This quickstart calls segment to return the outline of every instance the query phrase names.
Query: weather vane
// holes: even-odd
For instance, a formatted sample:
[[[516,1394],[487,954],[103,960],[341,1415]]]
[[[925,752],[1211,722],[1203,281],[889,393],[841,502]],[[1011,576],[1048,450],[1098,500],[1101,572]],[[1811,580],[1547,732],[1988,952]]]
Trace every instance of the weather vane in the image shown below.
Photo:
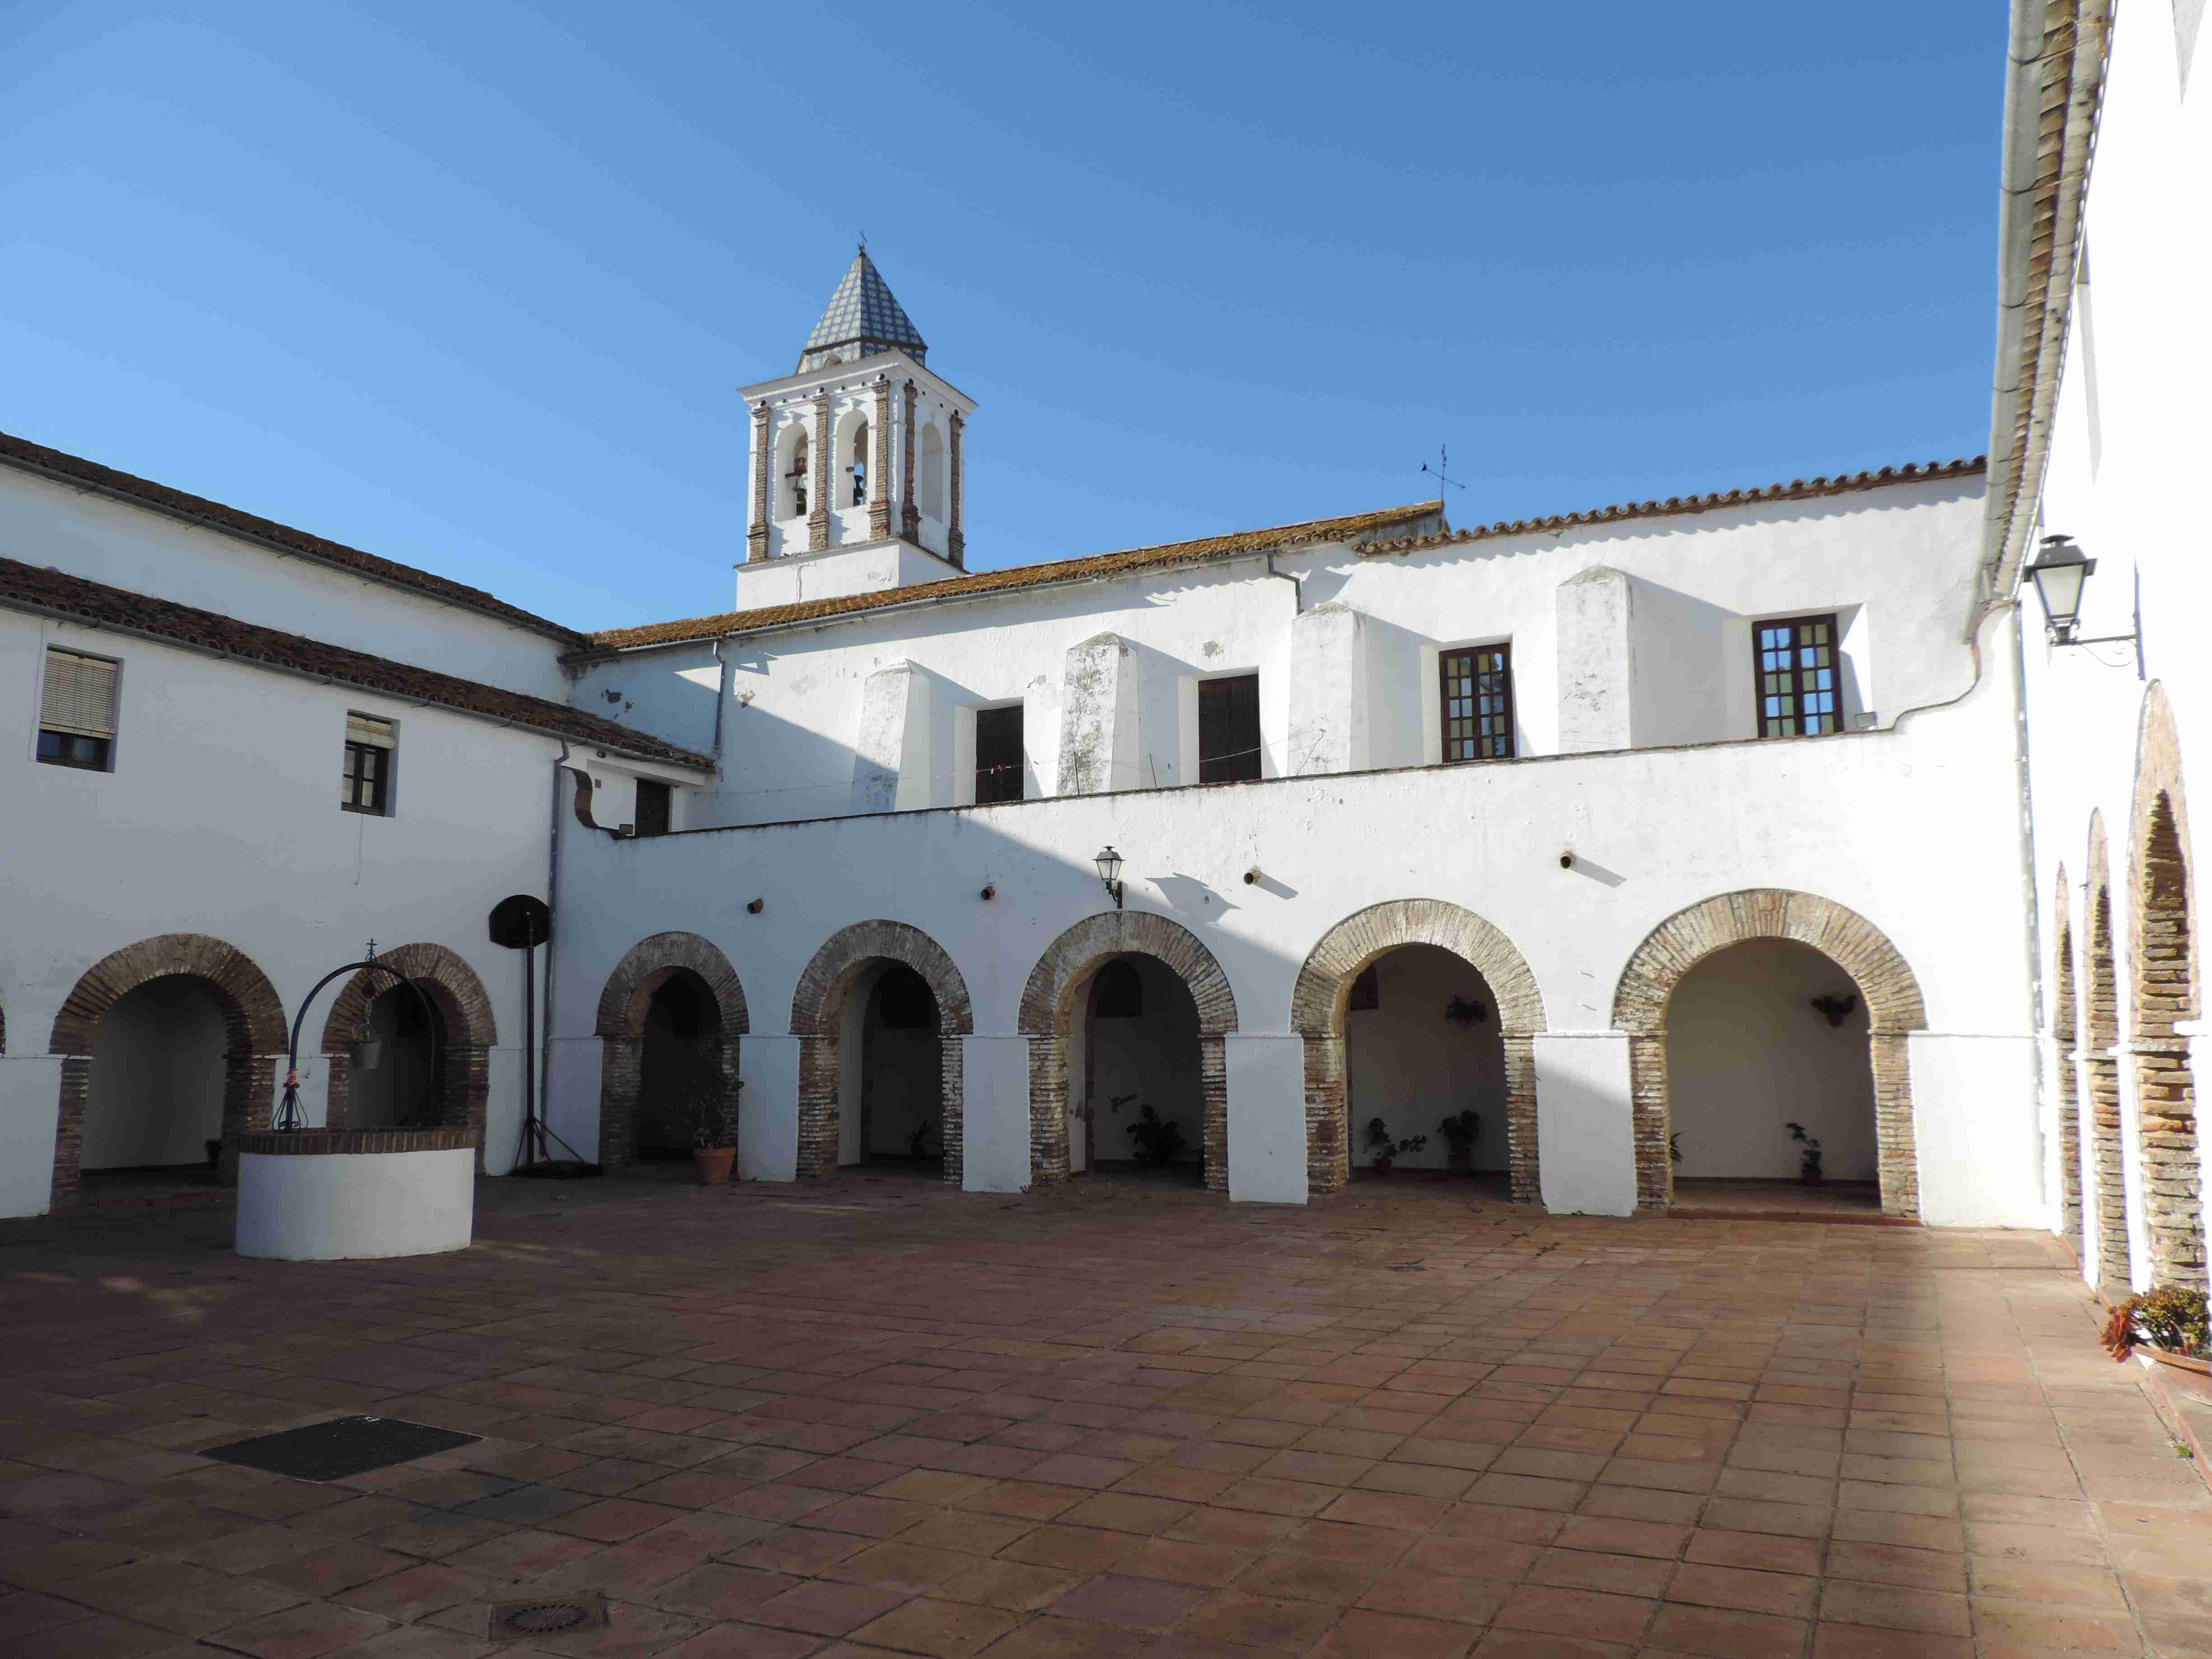
[[[1437,477],[1440,484],[1463,489],[1467,487],[1462,482],[1448,477],[1448,458],[1445,447],[1440,445],[1438,463],[1433,467],[1424,461],[1420,469],[1423,473],[1431,474]]]

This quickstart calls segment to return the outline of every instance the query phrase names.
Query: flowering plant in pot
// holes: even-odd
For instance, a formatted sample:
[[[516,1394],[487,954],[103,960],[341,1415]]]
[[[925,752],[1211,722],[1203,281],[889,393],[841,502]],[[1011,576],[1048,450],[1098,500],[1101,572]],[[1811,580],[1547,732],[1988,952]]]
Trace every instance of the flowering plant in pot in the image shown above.
[[[1469,1109],[1445,1117],[1439,1121],[1438,1131],[1447,1143],[1449,1170],[1455,1174],[1470,1174],[1473,1150],[1480,1133],[1480,1121],[1476,1112]]]
[[[1427,1137],[1423,1135],[1395,1141],[1382,1119],[1378,1116],[1369,1120],[1363,1133],[1365,1143],[1372,1151],[1371,1168],[1377,1173],[1388,1174],[1396,1157],[1425,1147]]]
[[[2117,1361],[2124,1362],[2139,1349],[2148,1359],[2168,1367],[2188,1390],[2212,1400],[2212,1310],[2205,1291],[2166,1285],[2128,1298],[2113,1308],[2103,1334],[2103,1345]]]
[[[734,1115],[724,1111],[720,1089],[702,1086],[689,1102],[693,1121],[693,1153],[695,1167],[702,1184],[724,1185],[731,1182],[736,1148]],[[743,1086],[742,1080],[730,1085],[732,1092]]]
[[[1793,1121],[1785,1126],[1790,1129],[1793,1140],[1802,1144],[1800,1179],[1806,1185],[1820,1184],[1823,1179],[1821,1143],[1818,1139],[1810,1135],[1800,1123]]]

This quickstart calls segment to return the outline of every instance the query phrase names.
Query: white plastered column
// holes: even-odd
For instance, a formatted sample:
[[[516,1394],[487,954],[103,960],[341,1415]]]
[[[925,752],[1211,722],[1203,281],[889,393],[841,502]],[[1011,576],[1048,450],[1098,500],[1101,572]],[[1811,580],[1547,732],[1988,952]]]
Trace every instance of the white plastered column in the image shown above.
[[[1562,582],[1556,591],[1557,660],[1559,665],[1559,749],[1561,754],[1620,750],[1632,746],[1634,667],[1632,633],[1632,581],[1624,572],[1596,565]]]
[[[1030,1186],[1030,1042],[1020,1035],[988,1036],[971,1035],[962,1037],[964,1093],[963,1188],[970,1192],[1018,1193]]]
[[[1628,1216],[1636,1210],[1637,1186],[1629,1039],[1625,1032],[1594,1031],[1537,1032],[1531,1037],[1535,1074],[1540,1197],[1546,1208],[1556,1212]]]
[[[739,1070],[744,1086],[739,1100],[737,1172],[740,1180],[789,1182],[797,1179],[799,1038],[791,1036],[757,1036],[748,1032],[739,1038]]]
[[[1125,639],[1108,631],[1071,647],[1066,656],[1056,793],[1062,795],[1096,793],[1133,787],[1139,781],[1141,744],[1139,687],[1134,649]]]
[[[1369,764],[1369,728],[1367,641],[1362,613],[1349,605],[1332,600],[1299,614],[1292,624],[1289,684],[1290,714],[1287,771],[1293,775],[1324,775],[1363,769]]]
[[[927,676],[910,661],[900,661],[871,673],[864,684],[859,728],[855,737],[850,810],[860,813],[917,809],[931,805]]]
[[[1232,1201],[1304,1205],[1308,1200],[1307,1125],[1304,1098],[1304,1041],[1300,1034],[1248,1034],[1231,1031],[1224,1036],[1226,1087],[1228,1192]]]

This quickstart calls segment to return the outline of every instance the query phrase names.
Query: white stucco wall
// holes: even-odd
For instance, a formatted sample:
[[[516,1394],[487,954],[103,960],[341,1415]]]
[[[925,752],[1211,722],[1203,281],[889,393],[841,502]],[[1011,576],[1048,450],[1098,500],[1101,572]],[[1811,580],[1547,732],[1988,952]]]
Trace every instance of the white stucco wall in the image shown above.
[[[475,1157],[471,1149],[358,1154],[246,1154],[240,1158],[235,1243],[237,1253],[248,1257],[301,1261],[375,1259],[442,1253],[467,1248],[472,1237]]]
[[[2185,100],[2173,21],[2163,7],[2125,9],[2115,27],[2085,214],[2085,280],[2076,288],[2038,532],[2069,534],[2099,564],[2086,585],[2080,632],[2084,637],[2130,634],[2140,589],[2145,671],[2172,705],[2185,793],[2212,787],[2212,664],[2194,636],[2194,622],[2212,607],[2212,572],[2206,568],[2202,481],[2212,434],[2198,390],[2212,373],[2212,304],[2204,279],[2212,264],[2212,219],[2202,208],[2212,182],[2212,72],[2201,40]],[[2052,968],[2058,941],[2054,893],[2062,869],[2069,890],[2077,985],[2084,987],[2085,889],[2091,816],[2100,814],[2109,838],[2122,1040],[2132,1024],[2130,908],[2139,851],[2130,842],[2138,736],[2147,691],[2126,644],[2057,648],[2045,640],[2033,593],[2022,596],[2032,621],[2025,654],[2045,1022],[2052,1018]],[[2150,1284],[2132,1069],[2124,1055],[2119,1066],[2133,1276],[2138,1289]],[[2043,1072],[2044,1181],[2056,1206],[2059,1188],[2057,1071]],[[2087,1277],[2100,1275],[2093,1200],[2084,1242]],[[2192,1054],[2200,1114],[2209,1080],[2203,1038]],[[2203,866],[2193,854],[2201,962]]]
[[[509,893],[545,894],[552,771],[560,744],[462,717],[99,631],[0,612],[0,680],[14,728],[0,751],[10,807],[8,857],[0,861],[0,1000],[9,1057],[0,1087],[0,1144],[18,1153],[0,1181],[0,1213],[37,1213],[50,1192],[58,1069],[41,1057],[61,1003],[85,971],[112,951],[164,933],[209,933],[244,951],[270,979],[289,1018],[316,978],[360,955],[365,945],[443,944],[465,959],[483,981],[497,1018],[499,1045],[492,1055],[486,1167],[507,1167],[518,1133],[521,1073],[521,955],[489,944],[484,918]],[[93,774],[34,762],[42,651],[51,642],[121,660],[113,771]],[[337,787],[349,709],[394,720],[400,733],[392,816],[379,818],[341,811]],[[302,1034],[302,1103],[319,1121],[326,1080],[318,1051],[334,986],[316,1003]]]
[[[564,643],[543,633],[409,590],[177,520],[146,508],[0,466],[0,556],[288,632],[556,701],[564,700],[567,688],[557,662]]]
[[[1916,1102],[1923,1121],[1972,1120],[1979,1133],[2033,1133],[2032,1047],[2017,859],[1945,857],[1925,832],[1930,822],[2002,849],[2017,846],[2008,681],[1996,675],[1949,709],[1913,716],[1901,730],[1789,743],[1741,744],[1103,795],[732,829],[621,843],[563,822],[563,894],[621,893],[623,903],[566,904],[557,1021],[566,1037],[584,1038],[607,973],[639,937],[667,928],[697,931],[723,950],[743,979],[756,1032],[744,1044],[749,1120],[791,1121],[797,1069],[780,1054],[798,973],[823,940],[848,924],[880,916],[918,926],[951,953],[972,998],[977,1038],[1014,1039],[1020,990],[1040,953],[1065,927],[1104,907],[1091,854],[1109,841],[1127,855],[1127,902],[1188,927],[1223,964],[1245,1034],[1287,1034],[1291,983],[1315,942],[1352,912],[1385,899],[1433,896],[1464,905],[1502,928],[1529,960],[1554,1034],[1538,1051],[1540,1092],[1555,1129],[1543,1150],[1545,1192],[1568,1207],[1619,1213],[1632,1201],[1625,1039],[1608,1031],[1614,985],[1637,944],[1674,912],[1718,894],[1768,885],[1817,894],[1851,908],[1884,930],[1920,980],[1930,1030],[1914,1043],[1931,1080]],[[1988,1224],[2043,1218],[2031,1170],[1969,1171],[1985,1150],[1923,1130],[1921,1189],[1929,1213]],[[1027,1114],[1009,1043],[968,1079],[970,1170],[1025,1168]],[[556,1114],[573,1137],[591,1134],[598,1078],[580,1040],[556,1085]],[[1232,1111],[1284,1123],[1303,1103],[1288,1091],[1269,1102],[1232,1098]],[[1560,870],[1557,850],[1571,841],[1577,866]],[[2009,648],[1997,623],[1984,652]],[[1952,1063],[1969,1043],[1978,1063]]]

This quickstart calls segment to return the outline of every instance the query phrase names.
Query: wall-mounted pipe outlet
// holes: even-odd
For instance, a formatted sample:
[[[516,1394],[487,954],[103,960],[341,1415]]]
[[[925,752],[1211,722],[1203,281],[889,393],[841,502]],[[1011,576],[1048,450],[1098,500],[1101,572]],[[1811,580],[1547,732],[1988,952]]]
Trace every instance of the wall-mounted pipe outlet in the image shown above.
[[[757,897],[748,902],[745,908],[749,914],[757,915],[762,913],[765,907],[764,897]]]
[[[1572,849],[1562,849],[1559,856],[1559,865],[1563,870],[1573,868],[1575,861],[1575,855]]]
[[[1257,885],[1262,875],[1260,867],[1255,864],[1243,873],[1243,879],[1246,885]]]
[[[988,884],[980,890],[979,897],[982,902],[990,902],[996,897],[995,884]]]

